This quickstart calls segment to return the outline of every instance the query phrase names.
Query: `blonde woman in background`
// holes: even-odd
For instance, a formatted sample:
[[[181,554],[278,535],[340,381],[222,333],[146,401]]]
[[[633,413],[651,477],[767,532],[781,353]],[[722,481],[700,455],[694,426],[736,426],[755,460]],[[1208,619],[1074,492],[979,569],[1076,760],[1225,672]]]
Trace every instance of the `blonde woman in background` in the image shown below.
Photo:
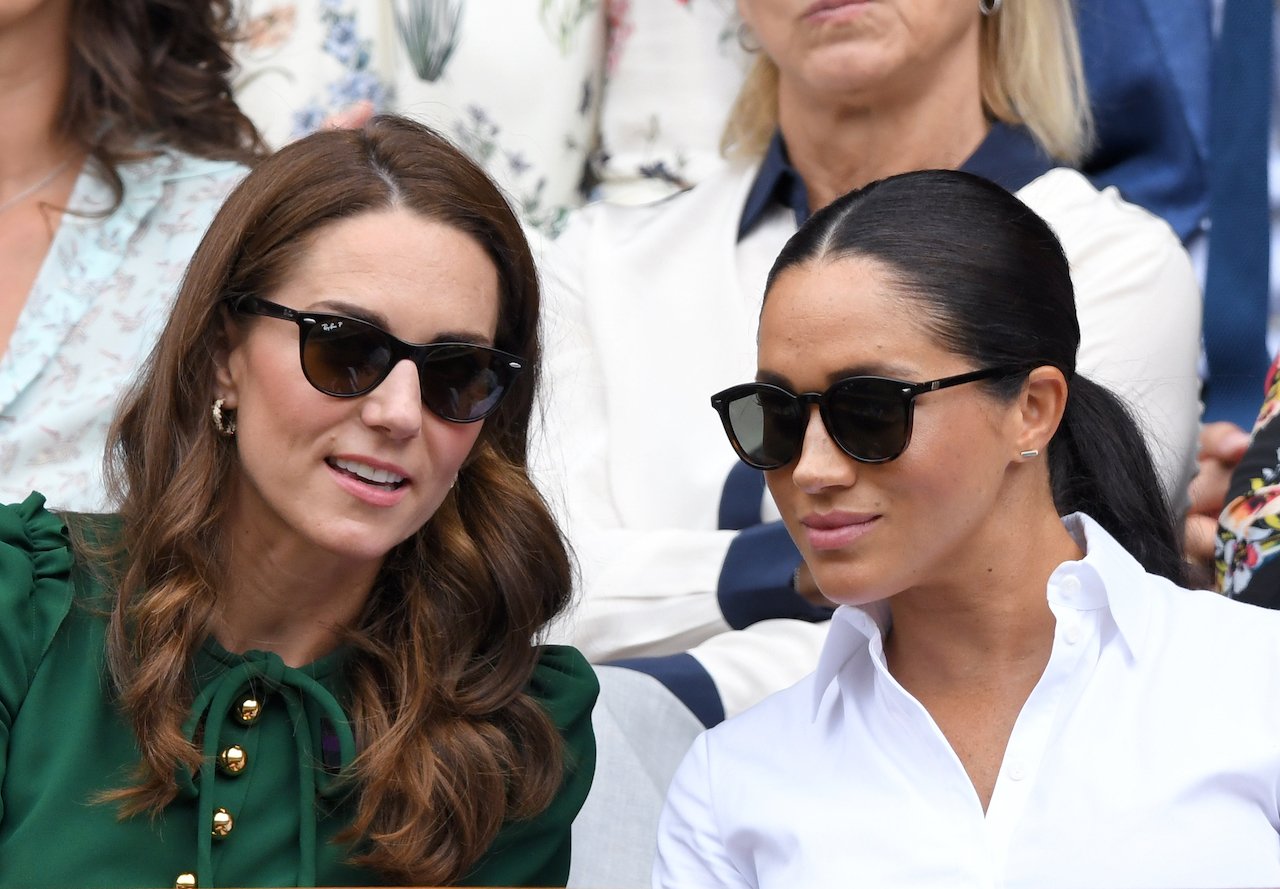
[[[826,634],[828,613],[757,474],[737,470],[706,407],[707,395],[753,374],[755,334],[766,272],[783,244],[809,214],[845,192],[887,175],[919,169],[956,168],[985,176],[1014,193],[1050,223],[1067,251],[1079,304],[1082,371],[1118,392],[1135,411],[1154,453],[1165,491],[1178,506],[1192,470],[1198,415],[1199,295],[1191,265],[1169,226],[1110,191],[1100,192],[1072,168],[1090,144],[1090,126],[1071,2],[739,0],[744,42],[759,51],[725,136],[729,163],[722,172],[676,198],[642,208],[592,207],[578,213],[551,251],[549,376],[542,477],[552,498],[560,498],[581,567],[584,602],[564,632],[596,661],[624,660],[661,678],[709,725],[811,671]]]

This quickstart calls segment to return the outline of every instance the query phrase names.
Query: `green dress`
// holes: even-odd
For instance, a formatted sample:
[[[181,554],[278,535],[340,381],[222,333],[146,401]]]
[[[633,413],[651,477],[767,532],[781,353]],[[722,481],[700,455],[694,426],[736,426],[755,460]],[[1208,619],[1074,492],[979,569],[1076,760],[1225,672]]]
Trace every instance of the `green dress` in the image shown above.
[[[0,508],[0,887],[168,887],[182,874],[196,875],[199,886],[371,885],[384,882],[374,873],[347,864],[350,849],[330,840],[351,821],[351,797],[333,776],[354,755],[351,733],[339,702],[343,697],[341,651],[296,670],[266,651],[234,655],[209,641],[195,663],[197,695],[186,730],[194,734],[200,724],[207,759],[229,751],[222,766],[179,775],[180,796],[158,816],[118,821],[115,805],[94,802],[98,793],[126,786],[138,756],[136,739],[114,703],[104,663],[105,607],[111,596],[72,555],[63,521],[43,508],[43,498],[34,494],[22,504]],[[599,687],[591,669],[575,648],[544,646],[529,691],[542,703],[563,735],[566,760],[565,781],[549,808],[530,821],[508,823],[462,885],[565,885],[569,868],[570,826],[590,787],[595,755],[590,713]]]

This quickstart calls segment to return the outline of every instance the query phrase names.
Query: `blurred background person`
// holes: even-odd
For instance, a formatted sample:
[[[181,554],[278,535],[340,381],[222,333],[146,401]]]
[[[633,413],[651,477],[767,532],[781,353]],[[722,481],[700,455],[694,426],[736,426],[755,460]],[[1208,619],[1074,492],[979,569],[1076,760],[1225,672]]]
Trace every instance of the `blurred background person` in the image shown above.
[[[105,504],[100,466],[107,427],[119,396],[153,344],[192,252],[218,207],[262,147],[253,126],[230,98],[231,0],[180,3],[152,0],[21,0],[0,10],[0,501],[13,501],[38,488],[58,507],[95,510]]]

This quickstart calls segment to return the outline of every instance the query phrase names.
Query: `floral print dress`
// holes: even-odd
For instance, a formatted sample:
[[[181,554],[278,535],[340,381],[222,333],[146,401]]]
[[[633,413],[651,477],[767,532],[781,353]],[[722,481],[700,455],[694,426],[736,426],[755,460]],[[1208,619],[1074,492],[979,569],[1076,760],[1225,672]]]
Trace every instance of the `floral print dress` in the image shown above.
[[[1232,478],[1225,507],[1219,518],[1219,532],[1216,544],[1216,571],[1218,588],[1232,597],[1273,608],[1280,607],[1280,541],[1280,422],[1275,421],[1280,412],[1280,361],[1279,357],[1267,373],[1265,397],[1253,431],[1252,442]]]

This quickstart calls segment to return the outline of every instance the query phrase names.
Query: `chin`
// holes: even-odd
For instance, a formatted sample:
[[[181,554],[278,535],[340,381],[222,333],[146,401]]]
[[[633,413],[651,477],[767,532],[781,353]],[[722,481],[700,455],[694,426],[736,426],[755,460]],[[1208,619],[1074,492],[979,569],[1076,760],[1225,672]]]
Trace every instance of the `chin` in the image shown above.
[[[387,557],[391,551],[419,531],[422,525],[394,530],[387,527],[364,522],[340,522],[314,534],[312,539],[319,548],[344,561],[357,562],[381,561]]]
[[[883,572],[876,572],[872,570],[851,570],[846,566],[831,566],[824,571],[810,563],[815,582],[824,595],[834,603],[842,605],[863,606],[890,598],[898,590],[890,583],[886,583]]]

